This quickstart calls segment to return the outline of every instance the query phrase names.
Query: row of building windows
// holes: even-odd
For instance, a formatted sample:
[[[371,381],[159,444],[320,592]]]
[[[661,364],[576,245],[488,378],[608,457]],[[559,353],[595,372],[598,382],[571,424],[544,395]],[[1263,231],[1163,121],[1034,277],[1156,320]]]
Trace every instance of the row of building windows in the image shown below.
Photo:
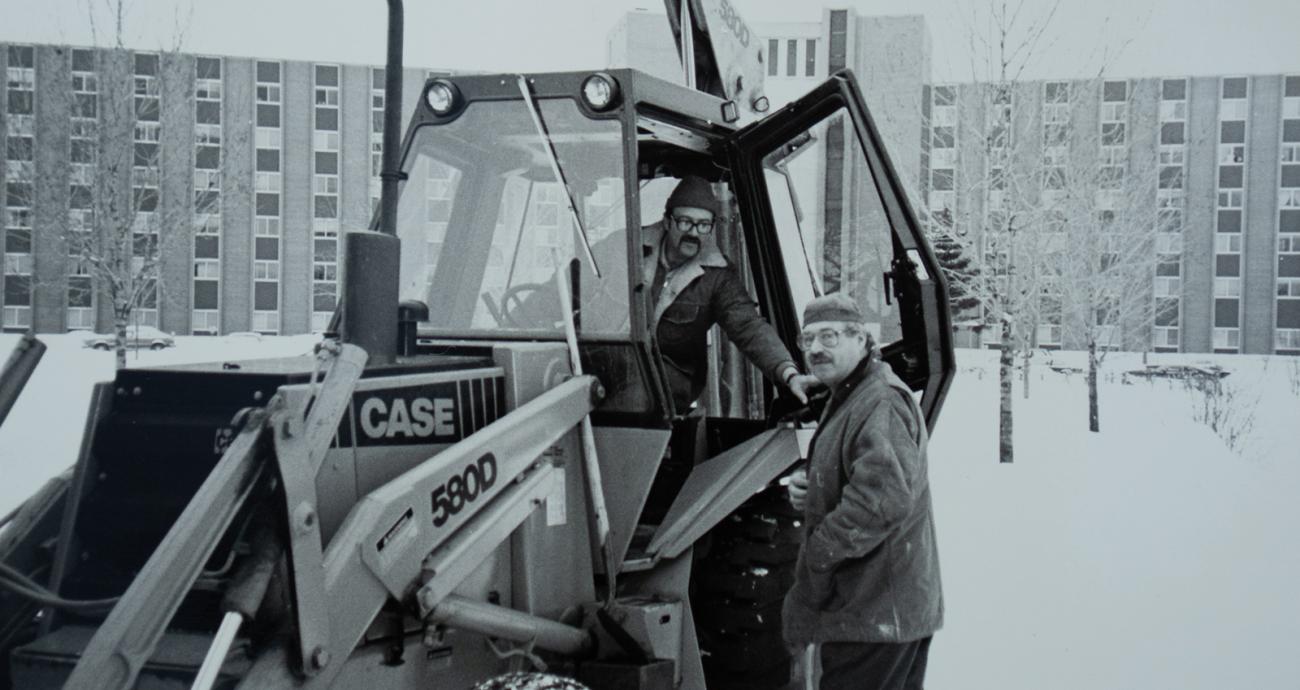
[[[1249,143],[1247,121],[1252,85],[1249,78],[1220,79],[1215,208],[1213,344],[1217,350],[1236,352],[1241,349],[1242,247]],[[1188,80],[1167,78],[1159,84],[1156,224],[1160,234],[1156,243],[1156,325],[1153,345],[1159,349],[1180,348],[1182,241],[1187,155]],[[931,88],[928,126],[927,207],[932,219],[960,234],[965,230],[954,225],[959,142],[957,86],[943,85]],[[1300,98],[1300,77],[1285,77],[1279,162],[1278,277],[1280,286],[1292,276],[1300,277],[1300,265],[1281,249],[1293,245],[1288,232],[1300,233]],[[1098,122],[1100,181],[1103,188],[1121,189],[1129,163],[1129,103],[1133,95],[1129,81],[1106,81],[1101,85]],[[1072,85],[1067,82],[1043,82],[1041,104],[1043,175],[1043,198],[1049,199],[1070,184],[1066,178],[1070,153],[1069,130]],[[1013,141],[1009,128],[1017,91],[993,84],[984,94],[989,125],[983,155],[989,188],[986,212],[999,207],[998,172]],[[1300,302],[1293,302],[1288,281],[1279,289],[1275,328],[1277,351],[1290,349],[1300,324]],[[1103,208],[1116,197],[1098,194],[1098,202]]]
[[[1274,350],[1281,352],[1300,352],[1300,77],[1288,77],[1285,82],[1281,116],[1282,134],[1279,155],[1279,171],[1277,263]]]
[[[4,199],[4,274],[2,323],[5,328],[29,328],[32,322],[32,288],[34,265],[32,250],[32,219],[34,203],[34,156],[35,58],[33,48],[24,46],[10,46],[7,51],[5,105],[5,140],[6,158]]]
[[[1214,260],[1213,347],[1220,352],[1238,352],[1241,346],[1241,273],[1242,269],[1241,234],[1244,227],[1244,212],[1246,149],[1246,123],[1249,81],[1244,78],[1225,78],[1220,83],[1219,128],[1219,164],[1216,174],[1217,197],[1215,230],[1217,237],[1227,237],[1229,242],[1216,241]]]
[[[98,128],[98,80],[94,51],[74,49],[72,53],[71,87],[74,99],[69,142],[69,156],[71,169],[67,233],[68,245],[68,286],[66,296],[65,327],[70,330],[88,330],[95,326],[95,297],[88,262],[95,224],[92,190],[98,162],[96,139]]]
[[[335,65],[315,65],[313,72],[314,101],[313,124],[313,270],[312,295],[312,330],[325,330],[336,305],[339,285],[338,234],[340,226],[339,205],[340,172],[339,167],[340,145],[339,67]]]
[[[767,75],[771,77],[812,77],[816,75],[817,39],[791,39],[770,38],[767,43],[766,59]]]
[[[193,252],[194,259],[192,293],[191,332],[213,335],[220,332],[221,286],[221,245],[219,237],[222,223],[221,207],[222,185],[222,155],[220,143],[222,135],[222,95],[221,84],[222,62],[219,58],[197,57],[195,63],[194,100],[195,106],[195,165],[193,223],[194,229]]]
[[[34,130],[35,50],[29,46],[7,46],[5,141],[4,250],[3,327],[22,330],[32,325],[32,233]],[[220,331],[222,263],[221,249],[222,155],[222,60],[198,56],[193,63],[194,140],[191,329],[197,333]],[[253,287],[254,299],[253,329],[265,332],[279,332],[281,146],[280,111],[280,62],[257,62]],[[337,292],[338,269],[337,250],[339,174],[338,66],[317,66],[315,80],[313,195],[315,245],[313,249],[313,324],[319,329],[332,311]],[[131,62],[132,167],[130,176],[134,262],[136,269],[159,264],[162,101],[160,94],[160,61],[157,55],[135,54]],[[95,222],[93,207],[99,84],[94,50],[72,50],[72,115],[69,142],[70,176],[69,233],[84,232],[89,238]],[[68,245],[68,297],[65,307],[67,329],[95,327],[94,282],[74,240]],[[136,317],[143,324],[158,325],[157,279],[150,279]],[[382,92],[375,106],[382,111]],[[382,86],[381,69],[375,83]]]
[[[1185,192],[1186,143],[1184,134],[1187,114],[1187,82],[1181,79],[1162,80],[1158,115],[1160,134],[1157,174],[1156,228],[1157,232],[1155,284],[1153,293],[1155,309],[1151,346],[1158,351],[1176,351],[1180,348],[1182,308],[1181,291],[1177,286],[1162,285],[1162,281],[1181,283]]]
[[[282,213],[282,82],[280,63],[259,61],[256,65],[255,101],[256,105],[255,184],[252,330],[273,335],[280,332],[281,219]]]

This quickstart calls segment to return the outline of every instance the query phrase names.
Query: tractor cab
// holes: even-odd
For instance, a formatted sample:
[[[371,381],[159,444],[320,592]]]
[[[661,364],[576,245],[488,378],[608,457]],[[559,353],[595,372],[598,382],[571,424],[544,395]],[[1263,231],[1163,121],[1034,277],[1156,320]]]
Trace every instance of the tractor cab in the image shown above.
[[[694,410],[673,408],[650,316],[650,286],[654,266],[645,267],[650,225],[664,217],[666,197],[682,177],[695,174],[711,181],[725,209],[705,241],[717,244],[798,362],[796,342],[802,308],[813,296],[836,290],[849,292],[863,308],[886,359],[921,396],[927,420],[934,421],[953,369],[944,283],[850,72],[839,72],[807,96],[743,128],[735,102],[670,83],[633,70],[606,72],[436,78],[427,81],[405,140],[396,226],[401,245],[399,298],[427,304],[427,318],[417,325],[422,350],[451,354],[502,340],[564,341],[566,310],[572,314],[585,370],[599,377],[607,392],[595,421],[628,426],[661,426]],[[716,330],[709,348],[711,383],[697,405],[709,416],[770,419],[779,395]]]

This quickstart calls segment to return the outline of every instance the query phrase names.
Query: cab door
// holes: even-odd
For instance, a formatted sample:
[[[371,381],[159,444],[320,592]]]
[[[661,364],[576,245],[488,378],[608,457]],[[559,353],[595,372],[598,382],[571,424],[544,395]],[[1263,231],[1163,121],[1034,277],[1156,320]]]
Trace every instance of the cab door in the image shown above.
[[[862,310],[884,359],[913,390],[921,392],[921,407],[932,430],[955,369],[946,284],[850,70],[837,72],[809,94],[735,133],[728,142],[728,151],[760,303],[794,353],[804,305],[815,296],[838,291],[850,293]]]

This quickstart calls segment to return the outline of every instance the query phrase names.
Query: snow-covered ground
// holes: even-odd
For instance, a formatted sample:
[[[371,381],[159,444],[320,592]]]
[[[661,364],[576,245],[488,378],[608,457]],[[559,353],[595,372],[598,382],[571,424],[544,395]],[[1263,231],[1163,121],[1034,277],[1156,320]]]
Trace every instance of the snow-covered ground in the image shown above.
[[[1142,367],[1140,355],[1111,354],[1099,387],[1101,434],[1088,433],[1086,389],[1082,375],[1064,376],[1048,369],[1040,358],[1031,367],[1029,399],[1023,399],[1019,377],[1015,389],[1015,463],[997,463],[997,353],[962,350],[958,358],[961,367],[930,447],[930,464],[946,599],[946,625],[933,642],[928,687],[938,689],[988,688],[1038,690],[1300,688],[1300,499],[1300,396],[1291,386],[1298,360],[1279,357],[1152,355],[1150,363],[1217,363],[1232,372],[1223,383],[1236,392],[1236,417],[1254,415],[1253,428],[1237,455],[1191,413],[1204,402],[1178,382],[1122,383],[1121,372]],[[1053,360],[1083,366],[1081,353],[1068,353]]]
[[[1112,354],[1106,361],[1100,389],[1101,434],[1088,433],[1084,377],[1055,373],[1039,355],[1030,367],[1030,397],[1024,400],[1019,377],[1015,389],[1015,463],[998,464],[996,352],[959,351],[960,370],[929,449],[947,606],[946,627],[935,638],[927,686],[935,690],[982,688],[1049,690],[1300,688],[1300,490],[1300,359],[1246,356],[1152,355],[1151,364],[1217,364],[1232,372],[1224,381],[1233,396],[1231,424],[1252,423],[1235,451],[1192,415],[1205,401],[1178,381],[1122,383],[1121,372],[1143,367],[1138,355]],[[113,355],[83,349],[75,336],[47,336],[50,350],[0,434],[0,515],[5,512],[72,461],[78,448],[92,381],[111,378]],[[285,338],[179,338],[176,349],[127,355],[132,366],[302,354],[310,351],[314,337]],[[1081,353],[1053,354],[1053,363],[1083,366]],[[18,337],[0,334],[0,356],[7,356]]]
[[[0,515],[5,514],[43,484],[49,478],[74,463],[79,450],[93,383],[112,380],[114,373],[114,353],[83,348],[83,334],[39,335],[48,349],[0,431]],[[311,353],[320,336],[305,335],[285,337],[220,337],[182,336],[176,338],[177,347],[157,351],[127,350],[127,363],[130,367],[303,355]],[[18,335],[0,334],[0,360],[6,360],[20,339]]]

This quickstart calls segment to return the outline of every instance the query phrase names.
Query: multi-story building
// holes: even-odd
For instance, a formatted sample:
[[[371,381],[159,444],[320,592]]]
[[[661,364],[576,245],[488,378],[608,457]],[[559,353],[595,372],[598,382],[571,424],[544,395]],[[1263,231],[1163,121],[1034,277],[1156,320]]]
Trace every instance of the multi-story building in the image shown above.
[[[1077,81],[1033,81],[1019,83],[1004,106],[1016,135],[1041,139],[1043,170],[1058,163],[1063,171],[1076,153],[1055,128],[1066,122],[1098,122],[1096,164],[1100,180],[1119,180],[1129,174],[1123,185],[1154,204],[1151,303],[1155,305],[1149,343],[1126,339],[1123,346],[1161,351],[1300,354],[1300,255],[1300,75],[1235,75]],[[928,176],[924,189],[928,211],[965,210],[954,217],[970,218],[979,193],[952,180],[987,174],[980,146],[962,146],[962,134],[984,130],[962,125],[989,102],[989,84],[947,84],[927,88],[930,104]],[[1055,324],[1045,323],[1037,334],[1038,345],[1077,347]],[[1066,177],[1044,173],[1042,195],[1052,195],[1052,181]],[[997,335],[987,328],[984,341]]]
[[[132,215],[137,264],[157,256],[156,284],[147,285],[132,320],[182,334],[245,331],[291,334],[323,329],[334,307],[342,274],[338,233],[367,227],[378,200],[384,70],[367,66],[77,48],[51,45],[0,44],[0,68],[6,75],[0,119],[4,263],[1,272],[4,331],[108,330],[113,318],[111,305],[88,262],[77,260],[78,236],[94,236],[97,214],[110,213],[106,199],[116,196]],[[403,76],[404,112],[411,113],[428,71],[408,68]]]
[[[913,201],[924,217],[965,219],[971,227],[954,227],[955,233],[969,232],[976,263],[999,255],[979,234],[1003,200],[997,172],[1023,155],[1032,157],[1040,187],[1032,195],[1044,204],[1063,194],[1071,166],[1092,165],[1103,187],[1142,188],[1154,229],[1149,300],[1153,317],[1137,342],[1130,335],[1104,339],[1135,349],[1193,352],[1300,354],[1300,75],[1181,76],[1134,79],[1021,81],[1014,84],[931,84],[929,41],[922,17],[864,17],[851,10],[826,9],[818,23],[754,24],[765,46],[766,88],[775,108],[804,93],[839,68],[853,69],[904,181],[912,183]],[[610,34],[610,63],[646,69],[664,78],[681,81],[665,16],[644,12],[629,13]],[[1045,280],[1036,344],[1047,347],[1079,347],[1061,323],[1062,286]],[[972,328],[961,334],[968,345],[996,343],[997,328]],[[979,324],[980,314],[965,314],[967,325]],[[1081,138],[1090,142],[1087,152],[1075,150]],[[993,182],[981,188],[970,181],[976,177]]]
[[[255,331],[288,334],[322,329],[336,301],[343,270],[338,234],[366,226],[378,197],[383,70],[365,66],[9,44],[0,48],[6,81],[0,118],[4,262],[0,270],[4,330],[107,329],[112,311],[85,263],[70,259],[69,238],[94,228],[96,171],[112,161],[96,160],[96,137],[123,117],[131,120],[119,145],[135,164],[123,190],[135,200],[137,241],[160,246],[160,282],[149,291],[134,318],[177,333]],[[1041,199],[1051,199],[1078,155],[1063,138],[1070,123],[1096,129],[1098,145],[1085,154],[1110,180],[1148,174],[1156,229],[1150,297],[1155,317],[1146,342],[1126,345],[1189,352],[1300,353],[1300,75],[1233,75],[1075,81],[1025,81],[1008,88],[985,84],[931,84],[929,31],[920,16],[870,17],[845,9],[826,9],[819,22],[753,24],[764,49],[766,91],[776,109],[843,68],[853,69],[904,182],[911,186],[919,210],[987,213],[1002,191],[975,198],[967,181],[997,166],[999,152],[970,134],[1005,121],[1004,149],[1030,138],[1043,166]],[[608,65],[634,67],[677,82],[681,72],[664,15],[641,11],[627,14],[608,35]],[[1044,308],[1036,338],[1039,345],[1072,347],[1057,312]],[[404,110],[410,113],[427,72],[409,68],[404,77]],[[1044,285],[1044,300],[1059,306],[1058,286]],[[431,214],[438,208],[439,185],[429,186]],[[165,240],[177,234],[188,238],[186,247]],[[994,328],[967,343],[988,342]],[[189,223],[188,234],[171,229]]]

